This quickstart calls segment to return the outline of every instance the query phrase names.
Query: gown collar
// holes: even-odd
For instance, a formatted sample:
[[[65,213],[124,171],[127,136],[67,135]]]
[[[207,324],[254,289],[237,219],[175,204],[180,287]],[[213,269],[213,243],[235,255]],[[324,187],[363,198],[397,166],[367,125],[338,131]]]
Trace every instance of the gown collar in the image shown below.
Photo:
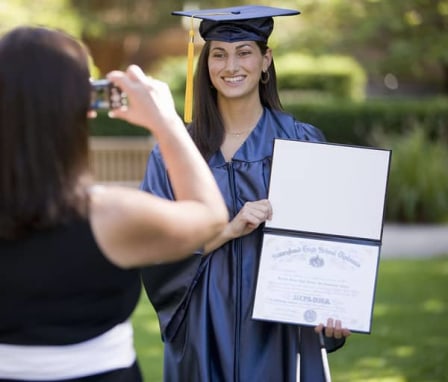
[[[264,108],[262,115],[257,124],[233,156],[231,162],[239,161],[242,162],[256,162],[272,156],[274,139],[279,136],[279,129],[283,129],[288,123],[290,124],[294,122],[292,117],[286,113],[277,112]],[[209,165],[212,167],[218,167],[226,165],[227,162],[219,149],[209,160]]]

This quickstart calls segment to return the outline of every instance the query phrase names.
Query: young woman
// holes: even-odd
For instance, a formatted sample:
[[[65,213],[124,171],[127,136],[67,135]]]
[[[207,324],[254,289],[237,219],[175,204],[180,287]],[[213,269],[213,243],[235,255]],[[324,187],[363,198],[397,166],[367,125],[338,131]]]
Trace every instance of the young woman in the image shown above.
[[[206,243],[203,250],[208,256],[197,256],[180,263],[145,268],[143,278],[147,293],[158,313],[165,349],[164,381],[238,382],[249,381],[278,382],[296,381],[297,353],[301,353],[301,381],[317,382],[324,380],[318,333],[323,330],[323,326],[301,328],[301,340],[298,342],[298,326],[252,320],[252,314],[261,244],[263,223],[272,216],[272,208],[267,198],[274,138],[280,138],[316,141],[323,140],[323,134],[313,126],[298,121],[282,110],[276,86],[276,76],[272,53],[266,42],[273,28],[273,16],[297,14],[297,11],[265,7],[248,6],[231,8],[175,13],[203,19],[198,30],[206,42],[199,57],[195,79],[195,91],[193,121],[189,128],[194,141],[207,161],[223,194],[231,220],[216,238]],[[146,175],[141,187],[150,193],[170,199],[174,198],[166,173],[166,166],[156,146],[150,157]],[[326,345],[329,352],[339,348],[350,333],[340,322],[330,319],[325,324]],[[301,171],[299,162],[291,165],[293,171]]]
[[[67,381],[136,382],[142,379],[136,360],[130,316],[139,299],[141,288],[138,266],[177,260],[187,256],[222,230],[228,217],[224,203],[211,173],[175,111],[171,94],[165,84],[145,76],[139,67],[132,66],[125,72],[110,72],[109,79],[125,91],[129,99],[129,107],[112,111],[113,115],[150,130],[158,140],[163,157],[169,168],[169,176],[177,201],[171,201],[128,188],[95,186],[89,173],[87,116],[89,112],[91,89],[86,51],[78,41],[63,32],[40,27],[18,27],[0,38],[0,340],[0,381]]]

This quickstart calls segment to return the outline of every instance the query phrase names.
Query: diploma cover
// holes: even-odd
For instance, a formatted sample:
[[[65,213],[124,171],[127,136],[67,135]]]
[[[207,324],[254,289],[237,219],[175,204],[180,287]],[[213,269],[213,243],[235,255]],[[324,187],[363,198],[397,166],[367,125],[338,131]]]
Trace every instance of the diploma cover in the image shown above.
[[[387,185],[390,165],[391,151],[383,149],[327,143],[275,139],[268,197],[273,207],[273,219],[265,223],[252,318],[256,319],[313,326],[326,322],[328,318],[340,319],[343,326],[354,332],[370,333],[382,236]]]

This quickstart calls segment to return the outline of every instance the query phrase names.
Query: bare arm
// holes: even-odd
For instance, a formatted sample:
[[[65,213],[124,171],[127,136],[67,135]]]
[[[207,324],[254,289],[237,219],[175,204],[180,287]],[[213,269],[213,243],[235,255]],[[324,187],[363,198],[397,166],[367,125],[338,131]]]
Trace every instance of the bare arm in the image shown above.
[[[238,213],[225,227],[220,233],[211,240],[207,242],[204,248],[206,254],[216,249],[225,243],[238,237],[244,236],[252,232],[262,223],[272,218],[272,208],[270,203],[267,199],[263,199],[252,202],[246,202],[243,207]]]
[[[112,116],[143,127],[151,131],[159,143],[177,201],[168,201],[137,190],[116,187],[93,188],[91,194],[91,221],[96,238],[100,246],[108,257],[117,264],[124,267],[136,266],[179,259],[188,255],[218,234],[223,228],[228,218],[227,211],[216,183],[207,165],[188,134],[182,121],[175,111],[173,99],[167,85],[157,80],[146,77],[139,67],[131,66],[126,73],[116,71],[109,74],[109,79],[121,88],[128,96],[129,106],[113,112]]]

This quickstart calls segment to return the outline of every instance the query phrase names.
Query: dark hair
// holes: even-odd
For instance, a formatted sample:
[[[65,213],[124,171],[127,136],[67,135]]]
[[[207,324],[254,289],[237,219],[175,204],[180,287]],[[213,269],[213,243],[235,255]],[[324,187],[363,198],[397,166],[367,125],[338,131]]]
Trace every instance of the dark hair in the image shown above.
[[[209,159],[220,147],[224,138],[224,128],[221,116],[217,106],[217,93],[211,82],[209,75],[208,58],[210,51],[210,41],[206,41],[198,59],[194,82],[194,110],[192,123],[189,127],[190,132],[194,141],[205,159]],[[266,84],[259,82],[259,91],[261,104],[265,107],[275,110],[283,110],[278,93],[275,67],[273,59],[268,69],[269,79]],[[256,41],[262,55],[266,54],[268,47],[266,43]]]
[[[82,175],[88,172],[88,133],[87,116],[90,100],[90,90],[88,56],[84,47],[75,39],[64,32],[41,27],[19,27],[12,30],[0,39],[0,237],[12,238],[34,229],[48,227],[86,213],[87,203],[86,192],[80,181]]]

